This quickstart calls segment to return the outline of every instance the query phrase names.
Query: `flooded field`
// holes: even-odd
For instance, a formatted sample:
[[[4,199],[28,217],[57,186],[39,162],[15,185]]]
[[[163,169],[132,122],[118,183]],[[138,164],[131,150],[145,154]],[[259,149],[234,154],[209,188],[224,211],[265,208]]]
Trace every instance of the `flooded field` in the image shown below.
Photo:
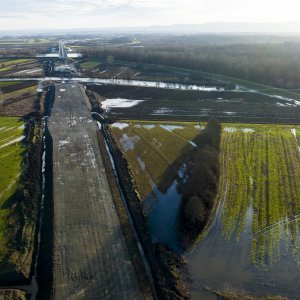
[[[160,81],[118,79],[114,78],[72,78],[72,79],[56,77],[34,78],[20,78],[9,79],[11,81],[25,81],[34,80],[42,82],[52,80],[56,82],[76,82],[85,84],[89,90],[95,92],[105,99],[103,102],[103,108],[109,108],[109,113],[123,119],[174,120],[206,121],[213,116],[224,122],[277,123],[295,124],[300,122],[300,96],[295,92],[271,88],[257,90],[236,84],[210,82],[206,82],[206,85],[198,84],[188,84]]]
[[[212,299],[203,291],[232,290],[242,294],[259,295],[279,295],[293,299],[298,299],[298,292],[296,288],[300,283],[300,244],[299,240],[300,188],[300,155],[298,142],[300,131],[300,126],[239,124],[224,124],[222,131],[221,154],[221,177],[217,202],[218,206],[214,219],[199,238],[193,248],[184,253],[188,263],[188,269],[192,282],[190,291],[194,299]],[[180,199],[177,189],[179,180],[184,180],[185,172],[183,158],[196,148],[193,141],[205,124],[188,122],[159,122],[123,121],[112,127],[113,134],[128,161],[144,206],[153,242],[162,242],[181,254],[182,250],[177,237],[177,216]],[[129,146],[123,140],[131,141]]]
[[[120,98],[123,101],[115,102],[110,106],[109,113],[119,118],[128,119],[182,120],[200,120],[205,121],[212,117],[217,117],[220,121],[233,122],[270,123],[300,123],[300,103],[297,96],[285,97],[278,94],[274,91],[268,92],[256,91],[236,86],[236,89],[229,89],[213,87],[191,89],[187,86],[176,84],[180,89],[174,88],[172,84],[167,84],[170,88],[162,88],[158,82],[153,85],[140,81],[132,81],[133,85],[122,85],[120,80],[113,83],[111,79],[110,84],[87,84],[87,88],[106,99],[103,103],[103,108],[107,108],[105,104]],[[124,103],[131,103],[131,105],[124,105]]]

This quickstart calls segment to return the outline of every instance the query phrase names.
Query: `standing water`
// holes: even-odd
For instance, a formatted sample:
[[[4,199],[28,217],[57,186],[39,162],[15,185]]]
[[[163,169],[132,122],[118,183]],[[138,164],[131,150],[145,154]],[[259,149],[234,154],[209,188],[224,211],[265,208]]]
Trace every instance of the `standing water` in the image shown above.
[[[45,193],[46,179],[45,170],[46,172],[46,138],[47,118],[49,118],[45,116],[43,122],[43,144],[42,165],[42,193],[40,205],[39,210],[39,220],[38,224],[37,243],[37,249],[36,253],[34,269],[32,279],[31,285],[32,293],[31,300],[35,300],[37,295],[38,290],[37,275],[38,262],[39,258],[41,242],[41,236],[43,220],[44,210]]]

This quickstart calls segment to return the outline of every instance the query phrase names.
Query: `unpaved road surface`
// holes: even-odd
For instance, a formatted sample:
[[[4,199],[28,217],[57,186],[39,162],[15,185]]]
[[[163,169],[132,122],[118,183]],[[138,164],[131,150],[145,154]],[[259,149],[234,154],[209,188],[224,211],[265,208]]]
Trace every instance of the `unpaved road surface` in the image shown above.
[[[54,247],[53,280],[54,299],[143,299],[138,285],[136,273],[132,264],[112,199],[96,137],[97,125],[91,118],[81,90],[78,84],[65,84],[56,84],[56,94],[54,104],[48,124],[50,133],[53,139],[53,177],[54,211]]]

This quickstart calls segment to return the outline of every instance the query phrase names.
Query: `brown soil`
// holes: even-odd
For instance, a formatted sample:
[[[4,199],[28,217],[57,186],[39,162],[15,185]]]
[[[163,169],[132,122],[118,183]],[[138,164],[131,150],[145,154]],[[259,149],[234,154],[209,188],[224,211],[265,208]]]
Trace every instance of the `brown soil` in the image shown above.
[[[40,116],[41,107],[45,97],[45,92],[39,93],[31,93],[25,92],[19,96],[10,98],[2,101],[0,101],[0,116],[19,116],[28,118],[34,115],[34,119]],[[1,92],[5,94],[36,85],[36,83],[30,82],[22,82],[22,83],[11,85],[1,88]]]

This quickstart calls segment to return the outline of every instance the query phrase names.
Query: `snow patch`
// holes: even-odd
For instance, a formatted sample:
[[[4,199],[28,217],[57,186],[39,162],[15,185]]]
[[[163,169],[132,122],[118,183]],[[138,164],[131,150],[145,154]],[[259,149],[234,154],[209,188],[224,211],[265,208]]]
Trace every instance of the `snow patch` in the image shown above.
[[[291,132],[294,136],[297,141],[296,129],[294,128],[293,128],[292,127]]]
[[[26,137],[23,135],[22,136],[8,142],[0,146],[0,148],[2,148],[21,141]]]
[[[153,111],[153,114],[156,115],[156,114],[161,115],[172,113],[173,111],[172,109],[164,107],[160,108],[156,110]]]
[[[125,151],[132,150],[134,149],[135,145],[139,140],[140,142],[140,137],[136,136],[130,137],[126,134],[123,134],[121,140],[120,138],[120,143],[121,143]]]
[[[234,127],[225,127],[223,130],[223,131],[228,132],[235,132],[238,130]]]
[[[251,133],[255,132],[255,130],[251,128],[244,128],[241,130],[245,133]]]
[[[117,122],[112,124],[111,123],[111,127],[117,128],[121,130],[122,130],[130,125],[126,123],[124,123]]]
[[[145,164],[143,160],[139,157],[137,157],[137,159],[139,163],[142,170],[145,170]]]
[[[192,141],[189,141],[190,144],[194,147],[198,147],[197,144]]]
[[[156,125],[152,124],[146,124],[148,125],[143,125],[143,128],[148,129],[152,129],[156,127]]]
[[[67,139],[61,140],[58,142],[58,147],[60,148],[65,145],[69,144],[71,140],[69,136]]]
[[[231,115],[235,115],[236,113],[237,112],[225,111],[223,113],[229,116]]]
[[[276,105],[280,107],[296,107],[296,105],[291,103],[283,103],[277,102]]]
[[[205,129],[205,126],[199,125],[195,125],[194,128],[196,129],[200,129],[201,130]]]
[[[120,98],[110,98],[112,99],[107,99],[101,102],[101,107],[107,111],[108,111],[112,108],[127,108],[135,106],[144,101],[145,100],[136,100]]]
[[[15,127],[7,127],[9,128],[3,127],[6,128],[2,131],[4,132],[9,131],[13,129],[15,129]]]

